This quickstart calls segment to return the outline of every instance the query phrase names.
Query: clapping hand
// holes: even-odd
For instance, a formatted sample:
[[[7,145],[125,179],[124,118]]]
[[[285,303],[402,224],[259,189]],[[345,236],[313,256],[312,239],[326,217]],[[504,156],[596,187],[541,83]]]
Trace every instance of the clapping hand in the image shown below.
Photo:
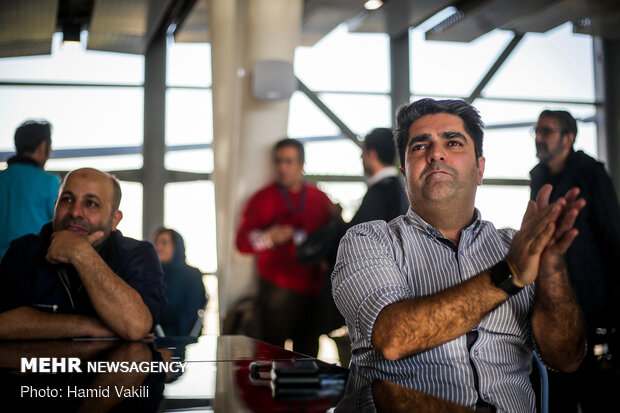
[[[549,276],[563,269],[563,256],[579,232],[573,227],[578,213],[585,205],[585,200],[577,199],[579,188],[573,188],[563,197],[551,204],[549,202],[552,186],[548,184],[541,188],[535,201],[530,201],[524,215],[520,231],[515,236],[506,260],[513,273],[515,284],[522,286],[530,284],[540,275]]]

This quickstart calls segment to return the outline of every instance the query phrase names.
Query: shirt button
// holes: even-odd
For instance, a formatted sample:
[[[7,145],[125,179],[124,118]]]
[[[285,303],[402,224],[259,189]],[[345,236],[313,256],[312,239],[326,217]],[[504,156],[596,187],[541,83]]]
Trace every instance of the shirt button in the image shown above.
[[[483,396],[484,400],[487,401],[489,400],[489,397],[487,393],[484,393]]]
[[[477,356],[479,355],[479,351],[478,350],[474,350],[474,355]]]

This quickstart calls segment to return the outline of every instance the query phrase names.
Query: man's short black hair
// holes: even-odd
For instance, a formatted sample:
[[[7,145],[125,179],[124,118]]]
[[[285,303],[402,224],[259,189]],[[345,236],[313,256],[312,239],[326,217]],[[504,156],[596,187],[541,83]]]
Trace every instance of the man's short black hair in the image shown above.
[[[282,148],[287,147],[293,147],[297,149],[298,155],[298,159],[303,166],[305,159],[305,153],[303,144],[299,141],[294,139],[286,138],[279,141],[274,145],[273,152],[274,160],[276,153]]]
[[[377,154],[380,162],[384,165],[394,165],[395,161],[396,149],[394,143],[394,136],[392,130],[387,128],[375,128],[364,138],[364,145],[367,150],[374,150]]]
[[[35,120],[26,120],[16,129],[14,137],[16,151],[18,155],[33,153],[44,140],[48,143],[48,148],[51,147],[51,132],[52,128],[50,123],[44,120],[39,121]]]
[[[476,159],[482,156],[483,136],[483,129],[484,125],[476,108],[461,100],[437,100],[426,98],[401,106],[398,111],[396,118],[396,128],[394,134],[394,138],[399,154],[401,165],[405,166],[406,149],[409,138],[409,130],[412,124],[424,116],[429,115],[443,113],[451,114],[460,117],[463,121],[466,132],[473,138]]]
[[[560,125],[561,131],[562,134],[571,133],[576,137],[577,133],[577,123],[575,119],[568,111],[562,110],[545,110],[539,115],[539,119],[546,117],[551,117],[557,119]]]

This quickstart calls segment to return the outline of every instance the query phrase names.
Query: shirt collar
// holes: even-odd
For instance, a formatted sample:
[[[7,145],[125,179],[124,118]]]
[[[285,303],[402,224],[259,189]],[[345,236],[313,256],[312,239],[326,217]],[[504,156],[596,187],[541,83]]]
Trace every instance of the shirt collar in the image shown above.
[[[428,223],[423,219],[409,206],[406,216],[416,229],[417,229],[435,237],[444,238],[442,234],[438,230]],[[473,236],[473,234],[481,227],[481,215],[480,211],[476,208],[474,208],[474,217],[471,223],[465,228],[461,232],[461,234],[471,232]]]
[[[9,165],[16,164],[18,163],[31,165],[36,167],[40,169],[43,169],[41,165],[38,162],[31,158],[26,156],[20,155],[15,155],[13,156],[7,160],[7,164]]]
[[[367,179],[367,183],[368,187],[370,187],[382,180],[389,177],[397,177],[399,172],[397,168],[393,166],[389,166],[383,168],[376,173],[374,175]]]

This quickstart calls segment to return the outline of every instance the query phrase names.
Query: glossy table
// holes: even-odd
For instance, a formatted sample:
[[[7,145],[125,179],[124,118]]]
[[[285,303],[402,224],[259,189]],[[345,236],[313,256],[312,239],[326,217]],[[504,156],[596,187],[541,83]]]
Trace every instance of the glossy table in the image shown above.
[[[182,337],[158,339],[152,343],[128,342],[117,340],[77,340],[0,342],[0,393],[5,405],[18,406],[20,411],[73,411],[96,412],[101,411],[162,412],[167,411],[272,412],[285,411],[324,412],[337,405],[343,394],[348,370],[250,338],[242,336],[204,336],[196,339]],[[296,367],[303,364],[302,360],[312,363],[318,369],[312,376],[322,378],[307,385],[289,384],[278,385],[270,376],[273,363]],[[186,362],[182,372],[141,371],[128,369],[124,372],[90,371],[86,369],[99,360],[107,370],[112,363],[126,362],[125,366],[151,366],[161,362]],[[56,357],[57,373],[24,371],[23,359],[29,360],[33,368],[32,360],[50,360]],[[81,372],[66,370],[69,358],[79,358]],[[50,363],[42,364],[45,371],[50,371]],[[59,361],[66,362],[62,373]]]
[[[3,412],[9,405],[12,411],[35,412],[173,412],[311,412],[401,412],[467,412],[471,411],[460,406],[390,382],[365,377],[345,369],[244,336],[202,336],[197,339],[181,337],[158,339],[151,343],[114,340],[55,340],[0,342],[0,395],[3,401]],[[153,365],[162,362],[183,362],[183,371],[155,372],[133,371],[126,372],[88,371],[85,367],[98,362],[107,369],[113,363],[125,362],[129,365]],[[80,365],[82,372],[70,371],[52,373],[24,371],[23,360],[48,360],[52,358],[68,361],[71,357]],[[49,370],[50,362],[42,366]]]

